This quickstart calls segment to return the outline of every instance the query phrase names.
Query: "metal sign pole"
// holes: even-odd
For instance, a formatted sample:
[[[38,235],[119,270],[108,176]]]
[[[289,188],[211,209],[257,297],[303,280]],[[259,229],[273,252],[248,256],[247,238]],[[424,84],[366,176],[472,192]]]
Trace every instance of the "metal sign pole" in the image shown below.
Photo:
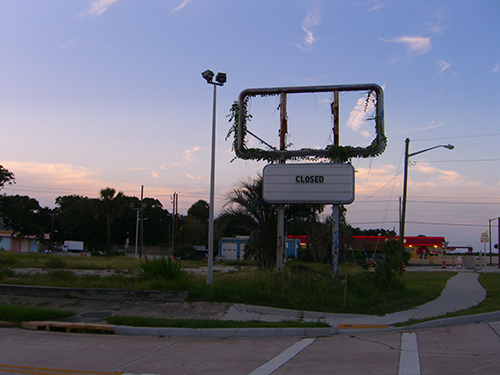
[[[278,216],[277,228],[277,260],[276,258],[277,271],[281,271],[284,267],[283,256],[285,249],[286,240],[285,237],[285,227],[284,211],[285,209],[283,204],[279,204],[277,212]],[[280,150],[285,150],[286,148],[287,118],[286,108],[287,100],[286,93],[281,93],[280,98]],[[281,158],[278,164],[282,164],[286,163],[285,158]]]
[[[337,203],[332,206],[332,273],[335,278],[338,277],[339,265],[339,248],[340,228],[339,224],[340,218],[340,207]]]

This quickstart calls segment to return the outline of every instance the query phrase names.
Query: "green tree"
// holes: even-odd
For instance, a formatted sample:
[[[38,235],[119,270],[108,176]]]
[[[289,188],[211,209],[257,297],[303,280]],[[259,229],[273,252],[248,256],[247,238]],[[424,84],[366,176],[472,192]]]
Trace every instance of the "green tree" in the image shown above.
[[[208,230],[209,208],[209,204],[203,200],[197,200],[188,210],[185,222],[180,229],[182,244],[194,246],[198,245],[201,246],[207,246],[208,242]]]
[[[11,184],[15,183],[15,178],[14,174],[7,169],[0,165],[0,191],[5,185],[6,184]]]
[[[263,185],[262,175],[258,175],[256,179],[241,180],[236,188],[231,190],[227,195],[226,203],[217,223],[219,227],[225,226],[233,231],[238,231],[242,234],[248,234],[250,238],[245,248],[245,256],[252,256],[261,268],[270,268],[276,263],[277,229],[277,206],[265,202],[262,195]],[[285,205],[285,227],[301,224],[317,222],[319,213],[324,209],[322,205],[295,204],[297,205]],[[222,229],[218,232],[226,235]]]
[[[0,200],[0,211],[4,220],[5,226],[15,232],[20,236],[35,236],[40,239],[42,239],[44,234],[43,227],[38,223],[37,216],[40,212],[41,208],[37,200],[28,196],[14,195],[16,196],[2,196]]]
[[[122,217],[126,206],[126,201],[122,192],[116,193],[116,190],[112,188],[104,188],[106,189],[101,189],[99,197],[96,199],[92,200],[91,207],[95,217],[103,216],[106,221],[106,248],[108,252],[110,251],[111,239],[111,223],[114,218]]]
[[[202,200],[198,200],[189,208],[187,213],[188,217],[188,221],[190,220],[194,222],[198,225],[207,223],[209,218],[209,205],[206,201]]]
[[[171,240],[172,218],[168,210],[163,208],[163,206],[159,200],[152,198],[144,198],[143,203],[147,204],[144,210],[144,218],[148,218],[144,223],[144,243],[148,245],[156,245],[167,246]]]
[[[56,206],[53,212],[54,216],[54,239],[59,242],[66,240],[73,240],[82,241],[92,249],[97,250],[104,249],[105,240],[99,240],[105,238],[105,231],[104,218],[95,218],[91,207],[92,199],[90,198],[77,195],[58,196],[55,201]]]

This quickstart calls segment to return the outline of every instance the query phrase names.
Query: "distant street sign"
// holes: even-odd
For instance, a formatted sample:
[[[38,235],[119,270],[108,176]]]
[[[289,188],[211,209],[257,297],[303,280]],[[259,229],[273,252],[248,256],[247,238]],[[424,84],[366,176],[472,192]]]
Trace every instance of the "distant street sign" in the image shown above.
[[[488,231],[482,231],[481,236],[481,243],[487,243],[489,242],[489,238]]]
[[[263,197],[266,202],[280,204],[304,203],[325,204],[348,204],[354,202],[354,169],[351,164],[329,163],[306,163],[302,164],[270,164],[264,167],[263,174]]]

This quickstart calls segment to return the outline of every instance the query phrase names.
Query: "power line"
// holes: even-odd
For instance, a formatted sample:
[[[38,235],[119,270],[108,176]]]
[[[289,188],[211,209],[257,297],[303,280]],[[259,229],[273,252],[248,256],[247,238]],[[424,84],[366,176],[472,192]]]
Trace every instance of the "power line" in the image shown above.
[[[424,162],[428,163],[441,162],[439,163],[446,162],[485,162],[496,161],[500,161],[500,159],[478,159],[474,160],[470,159],[472,160],[436,160],[426,161],[420,160],[416,161],[412,161],[412,163]]]
[[[412,142],[423,141],[440,140],[449,139],[471,138],[486,137],[496,136],[500,136],[500,133],[495,133],[491,134],[473,135],[463,136],[445,137],[446,138],[440,137],[442,138],[437,138],[417,139],[413,139],[411,140]]]
[[[451,226],[472,227],[479,227],[484,228],[486,224],[478,224],[456,223],[444,223],[424,222],[406,221],[407,224],[431,225]],[[400,222],[398,221],[387,221],[383,223],[381,222],[366,222],[348,223],[352,226],[357,225],[370,225],[391,224],[396,224]]]

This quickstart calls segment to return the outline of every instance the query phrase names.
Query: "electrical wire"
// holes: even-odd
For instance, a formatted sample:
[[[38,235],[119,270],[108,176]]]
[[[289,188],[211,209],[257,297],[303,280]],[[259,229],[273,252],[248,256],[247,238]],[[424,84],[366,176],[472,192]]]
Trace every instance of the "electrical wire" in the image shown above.
[[[424,141],[438,140],[451,139],[470,138],[487,137],[496,136],[500,136],[500,133],[495,133],[491,134],[473,135],[462,136],[458,136],[442,138],[436,138],[418,139],[414,139],[410,140],[413,142]]]

